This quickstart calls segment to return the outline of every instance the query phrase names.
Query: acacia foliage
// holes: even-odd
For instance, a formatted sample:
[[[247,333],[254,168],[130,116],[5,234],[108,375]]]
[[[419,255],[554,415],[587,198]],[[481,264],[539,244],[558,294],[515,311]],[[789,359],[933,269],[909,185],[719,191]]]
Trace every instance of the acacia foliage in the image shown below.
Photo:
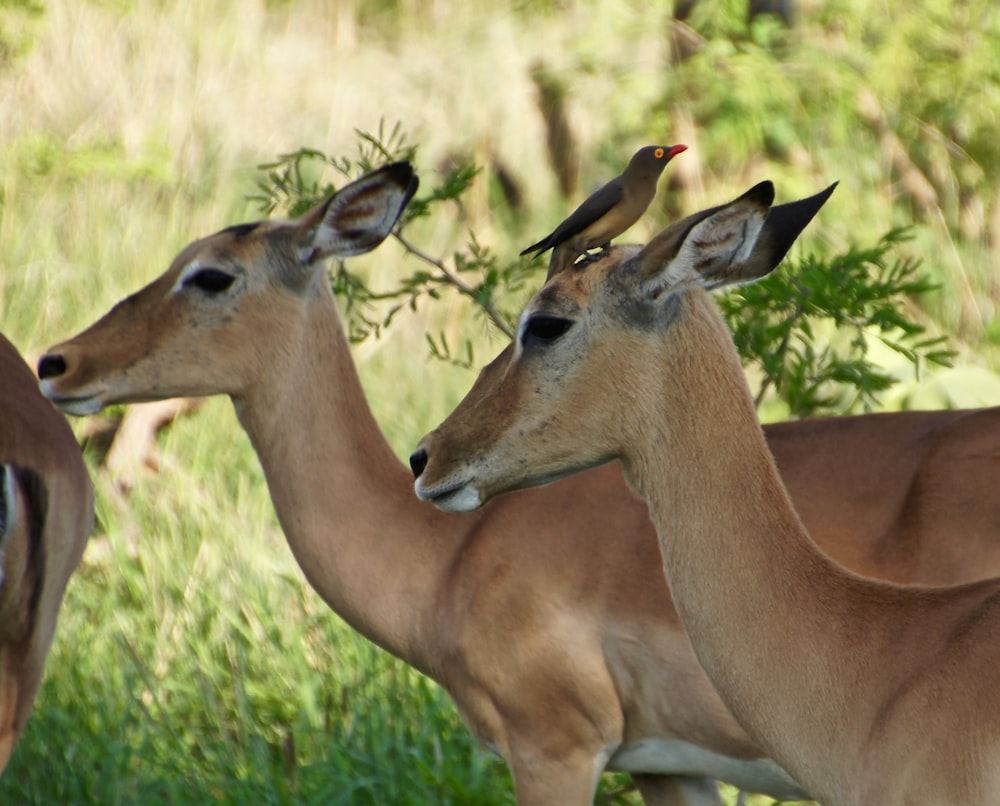
[[[918,372],[928,364],[948,365],[951,355],[944,337],[929,334],[913,301],[936,288],[915,259],[899,256],[896,249],[909,235],[898,229],[886,233],[872,246],[851,248],[828,257],[813,253],[787,259],[782,269],[762,280],[719,296],[722,312],[732,330],[737,349],[756,386],[757,404],[776,397],[794,417],[872,410],[897,379],[870,355],[875,341],[904,357]],[[448,215],[448,205],[459,202],[479,173],[475,165],[464,163],[422,180],[421,189],[402,216],[394,234],[415,259],[412,270],[392,288],[375,288],[341,262],[330,272],[334,290],[346,303],[349,336],[356,342],[381,334],[405,306],[415,310],[422,303],[433,304],[453,295],[463,300],[471,318],[479,317],[512,338],[518,311],[510,309],[508,299],[530,282],[539,285],[545,280],[541,263],[516,256],[501,258],[470,233],[467,243],[445,258],[433,257],[411,241],[409,230],[414,220],[431,215]],[[373,133],[358,132],[358,151],[352,158],[303,147],[260,166],[256,201],[265,214],[276,211],[294,218],[336,190],[337,181],[342,184],[394,159],[416,160],[418,151],[399,125]],[[471,366],[477,363],[471,338],[453,347],[443,333],[426,332],[428,350],[437,358]]]

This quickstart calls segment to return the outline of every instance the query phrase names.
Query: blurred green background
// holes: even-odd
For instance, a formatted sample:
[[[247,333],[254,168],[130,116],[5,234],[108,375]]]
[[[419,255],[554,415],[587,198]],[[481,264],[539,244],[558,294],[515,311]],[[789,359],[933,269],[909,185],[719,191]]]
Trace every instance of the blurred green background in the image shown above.
[[[726,200],[763,178],[775,180],[780,200],[802,197],[838,179],[841,186],[796,249],[828,253],[875,242],[895,226],[912,228],[897,253],[915,260],[940,289],[908,301],[907,313],[955,350],[954,366],[915,374],[888,351],[883,360],[901,381],[884,399],[884,406],[975,406],[999,402],[996,264],[1000,245],[1000,12],[992,0],[871,3],[866,0],[800,0],[791,27],[769,14],[747,21],[747,2],[643,3],[624,0],[510,3],[494,11],[458,0],[168,2],[0,0],[0,314],[3,332],[30,357],[90,323],[120,298],[158,275],[189,240],[261,214],[253,201],[262,163],[305,145],[333,154],[356,152],[358,134],[399,122],[417,148],[416,167],[428,183],[463,160],[483,168],[467,194],[413,224],[408,237],[431,255],[448,256],[470,238],[510,257],[551,228],[643,144],[684,142],[691,148],[669,166],[654,207],[626,237],[643,241],[675,216]],[[472,740],[439,688],[355,635],[307,588],[277,526],[258,464],[226,400],[213,399],[163,432],[156,446],[156,466],[123,478],[98,466],[99,452],[88,451],[98,493],[98,529],[69,591],[36,711],[0,785],[1,803],[512,803],[507,769]],[[505,338],[448,301],[402,311],[380,338],[358,344],[355,355],[376,416],[400,457],[459,400],[475,376],[469,368],[431,359],[422,344],[427,329],[475,340],[477,365],[501,348]],[[388,285],[415,260],[392,241],[349,265],[374,286]],[[639,802],[623,778],[607,776],[601,797],[605,802]],[[96,423],[73,421],[82,437]]]

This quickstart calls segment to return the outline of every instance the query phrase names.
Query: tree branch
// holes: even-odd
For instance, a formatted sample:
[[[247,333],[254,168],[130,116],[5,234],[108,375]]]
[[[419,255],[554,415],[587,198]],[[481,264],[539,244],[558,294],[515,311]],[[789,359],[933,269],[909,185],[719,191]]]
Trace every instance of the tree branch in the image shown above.
[[[504,319],[496,310],[490,302],[478,299],[473,288],[465,283],[445,266],[443,262],[429,255],[413,245],[397,229],[393,234],[402,245],[406,251],[436,268],[443,276],[446,282],[452,285],[460,292],[473,299],[484,311],[497,328],[501,330],[509,338],[513,340],[514,332]]]

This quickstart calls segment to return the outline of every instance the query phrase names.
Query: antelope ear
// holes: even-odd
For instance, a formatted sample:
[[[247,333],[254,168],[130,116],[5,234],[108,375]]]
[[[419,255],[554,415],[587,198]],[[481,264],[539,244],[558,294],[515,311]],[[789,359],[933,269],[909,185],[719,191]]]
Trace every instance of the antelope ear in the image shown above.
[[[760,237],[749,259],[741,270],[742,277],[735,282],[748,282],[765,276],[779,264],[797,238],[831,195],[839,182],[835,182],[823,190],[808,198],[772,207],[767,216]]]
[[[751,257],[774,197],[773,183],[766,181],[755,186],[734,201],[693,215],[673,225],[653,239],[639,254],[641,292],[648,297],[657,297],[666,292],[673,293],[695,286],[707,287],[721,284]]]
[[[19,494],[15,472],[15,466],[11,464],[0,465],[0,591],[3,587],[4,575],[4,563],[6,546],[20,518],[19,507]]]
[[[774,189],[772,183],[765,181],[755,186],[732,202],[694,215],[670,227],[654,239],[637,257],[640,262],[641,291],[651,298],[667,292],[673,293],[695,286],[709,288],[754,281],[764,276],[776,267],[801,232],[832,193],[836,184],[809,198],[773,207]]]
[[[343,187],[333,196],[307,213],[300,224],[302,235],[298,250],[299,256],[304,264],[313,264],[329,257],[343,258],[364,253],[373,249],[388,236],[406,205],[415,193],[419,182],[409,162],[396,162],[383,167]]]
[[[11,463],[0,464],[0,590],[2,590],[5,576],[5,553],[12,536],[18,533],[26,535],[29,545],[41,546],[40,536],[32,531],[43,523],[48,502],[48,491],[42,479],[33,469]]]

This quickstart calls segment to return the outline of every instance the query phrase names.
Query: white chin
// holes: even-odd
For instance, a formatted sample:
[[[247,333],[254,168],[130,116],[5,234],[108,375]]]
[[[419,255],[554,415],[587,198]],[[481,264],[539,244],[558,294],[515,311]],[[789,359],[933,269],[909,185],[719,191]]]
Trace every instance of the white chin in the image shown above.
[[[75,416],[84,416],[96,414],[104,407],[98,398],[72,399],[65,399],[61,400],[57,398],[52,400],[53,403],[62,413]]]
[[[472,511],[479,508],[482,503],[479,492],[470,485],[464,485],[456,489],[437,495],[423,488],[420,478],[415,483],[416,494],[422,500],[430,500],[439,508],[445,511],[457,513]]]
[[[53,403],[62,413],[77,416],[84,416],[98,413],[105,406],[97,395],[86,397],[79,397],[61,396],[52,390],[50,381],[42,380],[39,385],[41,393]]]
[[[465,486],[457,490],[434,500],[435,505],[444,511],[456,513],[469,512],[478,509],[482,503],[479,492],[470,486]]]

